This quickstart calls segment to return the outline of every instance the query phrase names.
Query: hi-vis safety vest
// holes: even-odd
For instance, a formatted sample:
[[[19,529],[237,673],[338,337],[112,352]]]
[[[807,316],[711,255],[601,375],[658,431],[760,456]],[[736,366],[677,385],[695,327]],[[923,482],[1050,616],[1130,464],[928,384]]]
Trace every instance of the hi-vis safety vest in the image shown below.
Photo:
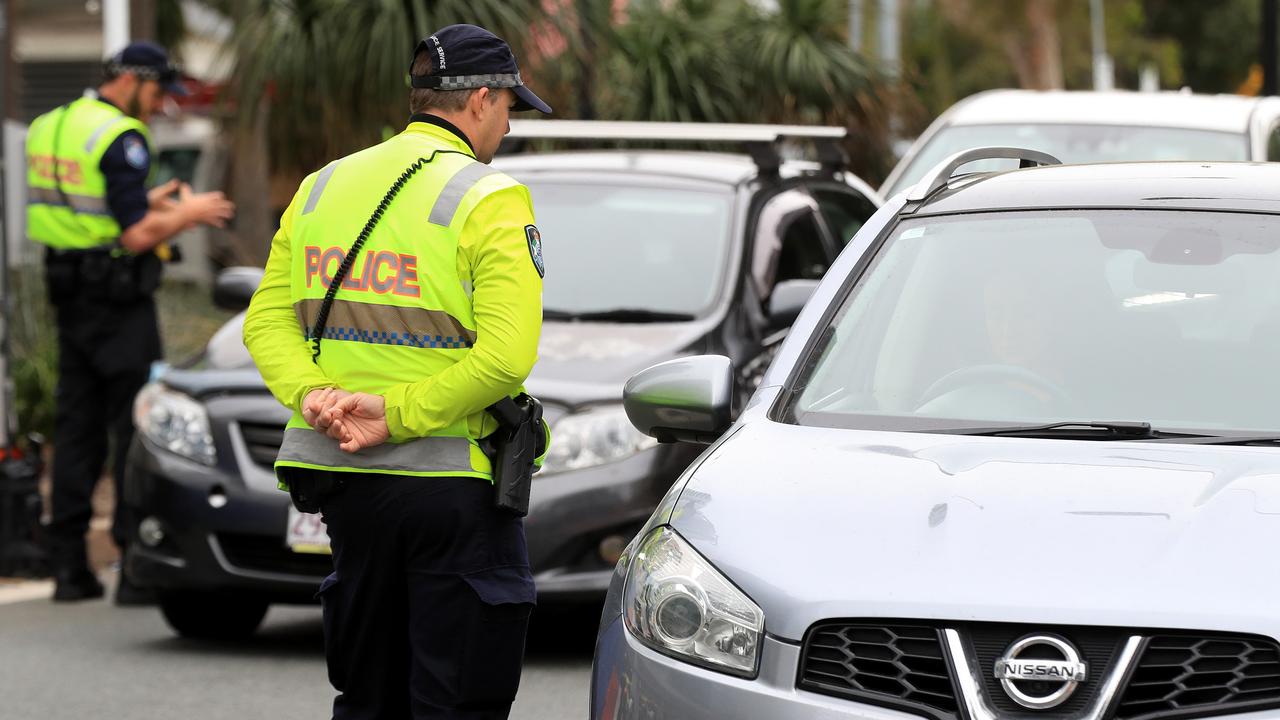
[[[113,244],[121,233],[121,228],[107,205],[107,181],[99,166],[107,149],[124,132],[132,129],[141,133],[150,148],[150,137],[145,124],[125,114],[110,104],[92,97],[83,97],[39,117],[30,126],[26,143],[28,174],[27,234],[30,239],[60,250],[88,249]]]
[[[331,307],[320,343],[319,368],[346,390],[383,394],[392,386],[421,381],[460,361],[476,341],[469,275],[460,265],[459,237],[472,210],[489,194],[520,185],[508,176],[425,135],[408,133],[331,163],[302,182],[295,203],[304,202],[294,218],[290,240],[291,298],[301,332],[310,338],[328,286],[373,211],[417,157],[430,161],[405,181],[352,263]],[[466,476],[491,479],[491,463],[476,441],[495,430],[496,422],[483,411],[458,421],[429,437],[387,443],[353,453],[342,452],[335,441],[312,429],[296,411],[286,428],[275,466],[427,476]]]

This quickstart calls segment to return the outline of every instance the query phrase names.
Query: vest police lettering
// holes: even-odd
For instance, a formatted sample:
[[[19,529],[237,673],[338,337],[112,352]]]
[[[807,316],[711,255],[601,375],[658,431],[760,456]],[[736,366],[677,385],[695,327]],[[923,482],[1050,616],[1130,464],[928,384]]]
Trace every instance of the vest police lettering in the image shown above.
[[[30,126],[26,146],[28,173],[27,235],[31,239],[56,249],[86,249],[114,243],[122,231],[107,204],[107,180],[100,167],[103,156],[117,137],[129,130],[137,131],[151,144],[145,123],[126,115],[110,104],[92,97],[84,97],[39,117]],[[151,152],[140,145],[132,153],[145,159]]]
[[[460,234],[472,209],[489,194],[518,186],[514,180],[424,133],[403,133],[381,144],[333,162],[303,182],[296,201],[307,198],[294,218],[290,237],[290,291],[299,333],[310,337],[327,290],[372,211],[414,158],[427,158],[429,162],[403,185],[354,259],[332,304],[322,335],[322,351],[316,361],[321,371],[347,390],[385,394],[389,388],[433,376],[461,360],[476,341],[476,324],[472,309],[469,272],[459,253]],[[419,475],[460,475],[491,479],[491,464],[476,442],[495,425],[480,412],[459,420],[428,437],[386,443],[351,454],[340,451],[335,442],[309,427],[297,412],[288,424],[276,466]]]

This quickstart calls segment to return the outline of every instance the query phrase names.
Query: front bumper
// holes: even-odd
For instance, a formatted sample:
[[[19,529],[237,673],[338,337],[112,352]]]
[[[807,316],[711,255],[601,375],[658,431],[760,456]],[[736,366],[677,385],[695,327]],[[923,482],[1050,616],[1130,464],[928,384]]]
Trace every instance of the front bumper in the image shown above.
[[[148,548],[137,539],[137,527],[131,528],[131,544],[125,570],[138,585],[177,589],[230,589],[260,592],[280,601],[310,601],[321,579],[332,570],[329,557],[294,553],[283,544],[290,497],[277,489],[275,476],[261,455],[274,455],[270,447],[258,447],[251,453],[239,420],[247,416],[257,423],[273,423],[266,410],[282,410],[270,396],[250,399],[211,398],[208,402],[219,459],[217,468],[201,465],[161,449],[138,434],[131,449],[126,474],[125,496],[138,522],[150,515],[163,523],[167,539],[160,547]],[[608,586],[613,567],[601,544],[618,547],[633,538],[675,479],[702,449],[687,445],[663,445],[618,461],[581,470],[534,475],[526,534],[539,597],[548,600],[601,600]]]
[[[322,578],[332,570],[329,556],[293,553],[284,542],[290,500],[287,494],[276,489],[274,475],[245,457],[252,469],[238,474],[192,462],[155,446],[139,434],[131,447],[126,468],[125,497],[136,522],[152,516],[161,522],[166,537],[158,546],[150,547],[139,540],[137,526],[131,528],[125,571],[138,586],[177,590],[223,590],[257,594],[273,602],[311,602]]]
[[[752,681],[711,671],[667,657],[644,646],[627,632],[620,614],[603,625],[596,646],[591,693],[591,720],[718,720],[726,717],[741,720],[922,720],[922,716],[805,691],[795,687],[801,646],[766,635],[762,644],[759,675]],[[1217,715],[1213,716],[1238,720],[1280,720],[1280,709]]]
[[[591,720],[643,719],[648,720],[718,720],[729,717],[738,720],[847,720],[855,717],[865,720],[921,720],[917,715],[812,693],[795,688],[801,647],[766,635],[761,647],[759,676],[752,680],[711,671],[663,655],[646,648],[626,631],[621,616],[617,616],[600,631],[593,667],[591,707]]]
[[[534,476],[529,511],[525,524],[531,564],[540,598],[600,600],[608,588],[615,564],[602,557],[601,542],[629,542],[645,523],[670,486],[701,451],[702,447],[680,444],[658,446],[616,462],[584,469],[546,475],[540,473]]]

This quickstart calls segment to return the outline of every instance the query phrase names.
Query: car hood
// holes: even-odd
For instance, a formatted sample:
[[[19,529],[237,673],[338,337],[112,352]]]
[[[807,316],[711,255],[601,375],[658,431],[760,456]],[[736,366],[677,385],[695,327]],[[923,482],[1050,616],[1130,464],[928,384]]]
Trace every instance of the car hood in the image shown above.
[[[539,348],[539,360],[526,385],[531,393],[545,400],[566,405],[621,400],[623,384],[631,375],[649,366],[685,353],[701,351],[696,347],[708,333],[709,322],[656,323],[548,322],[543,325]],[[230,320],[210,340],[204,358],[206,366],[198,369],[169,369],[164,380],[177,389],[199,396],[215,392],[265,391],[265,387],[241,340],[243,317],[241,313]]]
[[[676,504],[670,523],[765,611],[767,632],[796,640],[817,620],[840,617],[887,617],[1235,630],[1280,636],[1275,602],[1280,593],[1280,452],[1269,448],[970,437],[807,428],[762,421],[746,424],[701,464]]]
[[[705,323],[619,323],[546,321],[543,326],[539,347],[539,360],[525,385],[534,396],[571,405],[580,403],[621,400],[623,385],[631,375],[652,365],[688,352],[707,334]]]
[[[202,368],[192,369],[168,368],[161,377],[165,385],[197,398],[207,398],[214,395],[252,393],[266,393],[267,389],[259,373],[254,366],[238,368]]]

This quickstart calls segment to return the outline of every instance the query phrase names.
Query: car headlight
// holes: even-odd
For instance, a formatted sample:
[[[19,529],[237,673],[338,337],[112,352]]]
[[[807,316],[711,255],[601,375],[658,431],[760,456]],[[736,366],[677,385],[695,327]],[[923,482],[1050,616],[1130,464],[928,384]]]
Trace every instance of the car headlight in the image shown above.
[[[733,585],[670,527],[657,527],[642,540],[632,558],[625,584],[623,620],[631,633],[649,647],[678,659],[739,676],[754,677],[757,671],[758,651],[764,625],[763,612],[755,603]]]
[[[143,387],[134,401],[134,422],[138,432],[151,441],[176,454],[207,465],[214,465],[216,456],[208,416],[204,406],[188,396],[170,389],[158,382],[152,382]]]
[[[639,432],[629,421],[622,404],[596,407],[562,417],[551,426],[551,440],[549,450],[542,467],[542,473],[547,474],[590,467],[616,461],[657,445],[656,440]]]

